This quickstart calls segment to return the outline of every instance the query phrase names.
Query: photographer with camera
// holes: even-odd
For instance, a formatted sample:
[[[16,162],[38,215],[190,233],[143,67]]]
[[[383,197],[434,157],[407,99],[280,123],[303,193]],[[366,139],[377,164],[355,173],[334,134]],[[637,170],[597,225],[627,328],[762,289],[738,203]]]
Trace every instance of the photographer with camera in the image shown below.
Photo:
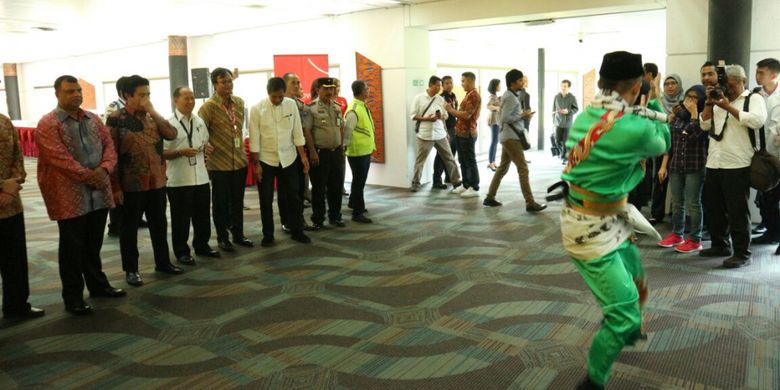
[[[750,192],[750,165],[754,151],[747,132],[762,127],[767,116],[766,106],[761,96],[746,90],[746,74],[744,68],[739,65],[720,66],[716,68],[718,85],[707,85],[705,107],[699,118],[701,129],[708,132],[712,139],[709,143],[704,189],[712,243],[711,248],[701,251],[699,255],[707,257],[728,257],[723,263],[724,268],[736,268],[750,265],[750,218],[748,204]],[[729,231],[733,245],[733,254],[728,239]]]

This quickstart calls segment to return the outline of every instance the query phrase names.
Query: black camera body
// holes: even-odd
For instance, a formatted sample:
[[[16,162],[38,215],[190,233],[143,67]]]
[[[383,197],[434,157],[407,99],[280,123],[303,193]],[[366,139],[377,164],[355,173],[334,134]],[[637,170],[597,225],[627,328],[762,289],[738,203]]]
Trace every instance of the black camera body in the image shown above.
[[[710,98],[717,100],[721,98],[728,89],[726,71],[726,66],[724,60],[719,60],[718,65],[715,67],[717,76],[717,86],[710,93]]]

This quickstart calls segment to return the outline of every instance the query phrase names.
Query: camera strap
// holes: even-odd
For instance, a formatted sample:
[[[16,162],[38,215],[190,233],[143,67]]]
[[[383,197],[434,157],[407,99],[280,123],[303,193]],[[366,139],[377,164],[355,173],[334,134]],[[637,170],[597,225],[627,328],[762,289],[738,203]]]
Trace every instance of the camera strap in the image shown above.
[[[712,131],[709,132],[709,136],[716,141],[720,142],[723,138],[729,116],[729,113],[727,112],[720,134],[714,134],[715,125],[714,118],[714,112],[711,118],[711,127]],[[755,92],[750,92],[746,98],[743,104],[743,112],[749,112],[750,103],[750,99]],[[754,129],[750,129],[749,133],[754,149],[755,147],[755,138],[753,132]],[[763,125],[761,131],[762,131],[761,137],[762,149],[764,146]]]

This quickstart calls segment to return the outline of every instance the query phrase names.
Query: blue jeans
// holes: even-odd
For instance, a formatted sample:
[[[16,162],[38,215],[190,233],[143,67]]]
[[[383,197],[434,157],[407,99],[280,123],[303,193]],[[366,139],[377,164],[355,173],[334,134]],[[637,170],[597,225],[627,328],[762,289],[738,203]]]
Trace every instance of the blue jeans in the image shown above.
[[[491,127],[491,141],[489,149],[489,163],[495,163],[496,157],[497,146],[499,141],[499,131],[500,129],[498,124],[492,124]]]
[[[702,210],[703,208],[701,200],[705,174],[705,170],[689,173],[669,173],[669,184],[672,194],[672,233],[682,236],[684,232],[686,213],[690,220],[690,235],[691,239],[700,242],[702,237]]]

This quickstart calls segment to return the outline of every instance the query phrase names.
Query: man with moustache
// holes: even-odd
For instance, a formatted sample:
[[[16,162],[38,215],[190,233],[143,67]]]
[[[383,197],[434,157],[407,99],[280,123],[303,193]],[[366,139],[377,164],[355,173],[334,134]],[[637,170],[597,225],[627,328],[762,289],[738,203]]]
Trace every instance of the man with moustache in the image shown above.
[[[229,69],[219,67],[211,72],[211,81],[214,87],[215,94],[202,105],[197,115],[204,120],[209,132],[209,140],[214,149],[206,163],[212,183],[212,215],[217,234],[218,247],[222,250],[231,252],[235,250],[228,233],[232,233],[232,242],[243,247],[254,247],[253,242],[245,237],[243,225],[243,205],[247,172],[247,159],[243,138],[244,114],[245,107],[243,99],[232,94],[234,75]]]
[[[56,109],[42,117],[38,124],[35,137],[40,154],[38,159],[37,178],[50,219],[57,221],[60,235],[58,256],[60,277],[63,287],[62,295],[67,312],[76,315],[89,315],[94,309],[84,301],[83,292],[85,283],[92,297],[121,297],[126,294],[124,290],[112,287],[102,269],[101,251],[108,210],[113,207],[112,186],[109,175],[114,173],[117,162],[117,156],[109,131],[97,116],[80,108],[83,101],[82,89],[76,77],[66,75],[58,77],[54,84],[58,104]]]

